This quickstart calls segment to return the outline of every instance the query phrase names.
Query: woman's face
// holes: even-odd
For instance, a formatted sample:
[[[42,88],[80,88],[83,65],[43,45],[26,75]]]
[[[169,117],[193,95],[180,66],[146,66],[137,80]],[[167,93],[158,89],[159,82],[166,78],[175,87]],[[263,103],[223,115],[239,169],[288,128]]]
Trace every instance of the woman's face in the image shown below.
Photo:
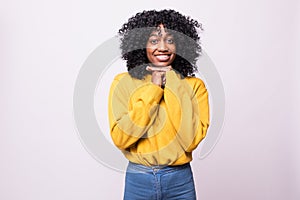
[[[172,35],[165,31],[163,24],[159,25],[158,29],[154,31],[151,33],[146,45],[146,51],[148,60],[155,66],[160,67],[169,66],[174,61],[176,54],[176,47],[174,39]]]

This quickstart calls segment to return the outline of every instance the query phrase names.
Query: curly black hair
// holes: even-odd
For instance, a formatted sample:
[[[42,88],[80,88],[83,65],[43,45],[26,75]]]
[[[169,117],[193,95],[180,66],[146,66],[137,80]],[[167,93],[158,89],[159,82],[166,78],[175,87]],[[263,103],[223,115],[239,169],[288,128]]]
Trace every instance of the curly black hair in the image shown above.
[[[146,43],[151,33],[161,24],[162,24],[167,31],[173,35],[176,46],[176,57],[172,64],[172,68],[177,72],[181,74],[182,77],[194,76],[197,69],[195,65],[197,59],[201,53],[200,38],[197,32],[197,28],[202,29],[202,24],[201,24],[195,20],[185,16],[174,10],[169,9],[165,9],[160,11],[153,10],[145,11],[138,13],[134,17],[129,18],[128,22],[123,25],[119,32],[121,43],[120,47],[122,52],[122,58],[127,61],[127,68],[130,75],[135,78],[142,79],[149,73],[146,68],[149,62],[146,53]]]

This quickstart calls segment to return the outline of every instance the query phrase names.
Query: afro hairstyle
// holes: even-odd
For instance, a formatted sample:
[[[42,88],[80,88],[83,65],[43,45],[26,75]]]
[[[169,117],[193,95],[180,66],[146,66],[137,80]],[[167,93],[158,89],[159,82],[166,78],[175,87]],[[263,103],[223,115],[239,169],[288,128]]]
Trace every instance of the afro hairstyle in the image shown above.
[[[121,43],[120,47],[122,52],[122,57],[126,62],[128,72],[133,78],[142,79],[149,73],[146,69],[146,67],[149,63],[146,53],[146,44],[150,35],[161,23],[168,32],[174,37],[176,48],[176,57],[172,64],[172,68],[183,77],[181,78],[196,76],[194,74],[197,70],[196,63],[197,59],[201,53],[200,38],[198,34],[197,29],[203,30],[202,25],[197,21],[181,14],[175,10],[165,9],[160,11],[152,10],[141,12],[130,18],[122,27],[118,32],[120,37]]]

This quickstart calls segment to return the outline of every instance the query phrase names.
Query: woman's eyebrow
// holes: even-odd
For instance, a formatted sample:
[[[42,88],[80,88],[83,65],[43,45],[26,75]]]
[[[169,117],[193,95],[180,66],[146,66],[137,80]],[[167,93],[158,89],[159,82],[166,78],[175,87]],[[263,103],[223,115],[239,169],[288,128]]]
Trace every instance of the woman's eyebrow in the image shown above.
[[[170,37],[174,37],[173,34],[166,32],[166,34],[165,34],[167,37],[172,36]]]
[[[151,33],[149,37],[153,36],[158,37],[160,37],[163,36],[156,33]],[[166,32],[165,36],[167,37],[171,37],[169,36],[173,37],[173,34]]]
[[[154,36],[159,37],[159,35],[154,33],[151,33],[149,37]]]

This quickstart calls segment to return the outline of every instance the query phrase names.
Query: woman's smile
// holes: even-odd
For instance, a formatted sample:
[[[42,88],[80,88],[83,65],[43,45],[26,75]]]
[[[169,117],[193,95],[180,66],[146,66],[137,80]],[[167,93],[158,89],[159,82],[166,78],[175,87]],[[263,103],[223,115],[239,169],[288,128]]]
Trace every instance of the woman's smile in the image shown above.
[[[159,55],[155,55],[156,59],[160,62],[165,62],[169,61],[169,60],[171,56],[171,54],[157,54]]]

